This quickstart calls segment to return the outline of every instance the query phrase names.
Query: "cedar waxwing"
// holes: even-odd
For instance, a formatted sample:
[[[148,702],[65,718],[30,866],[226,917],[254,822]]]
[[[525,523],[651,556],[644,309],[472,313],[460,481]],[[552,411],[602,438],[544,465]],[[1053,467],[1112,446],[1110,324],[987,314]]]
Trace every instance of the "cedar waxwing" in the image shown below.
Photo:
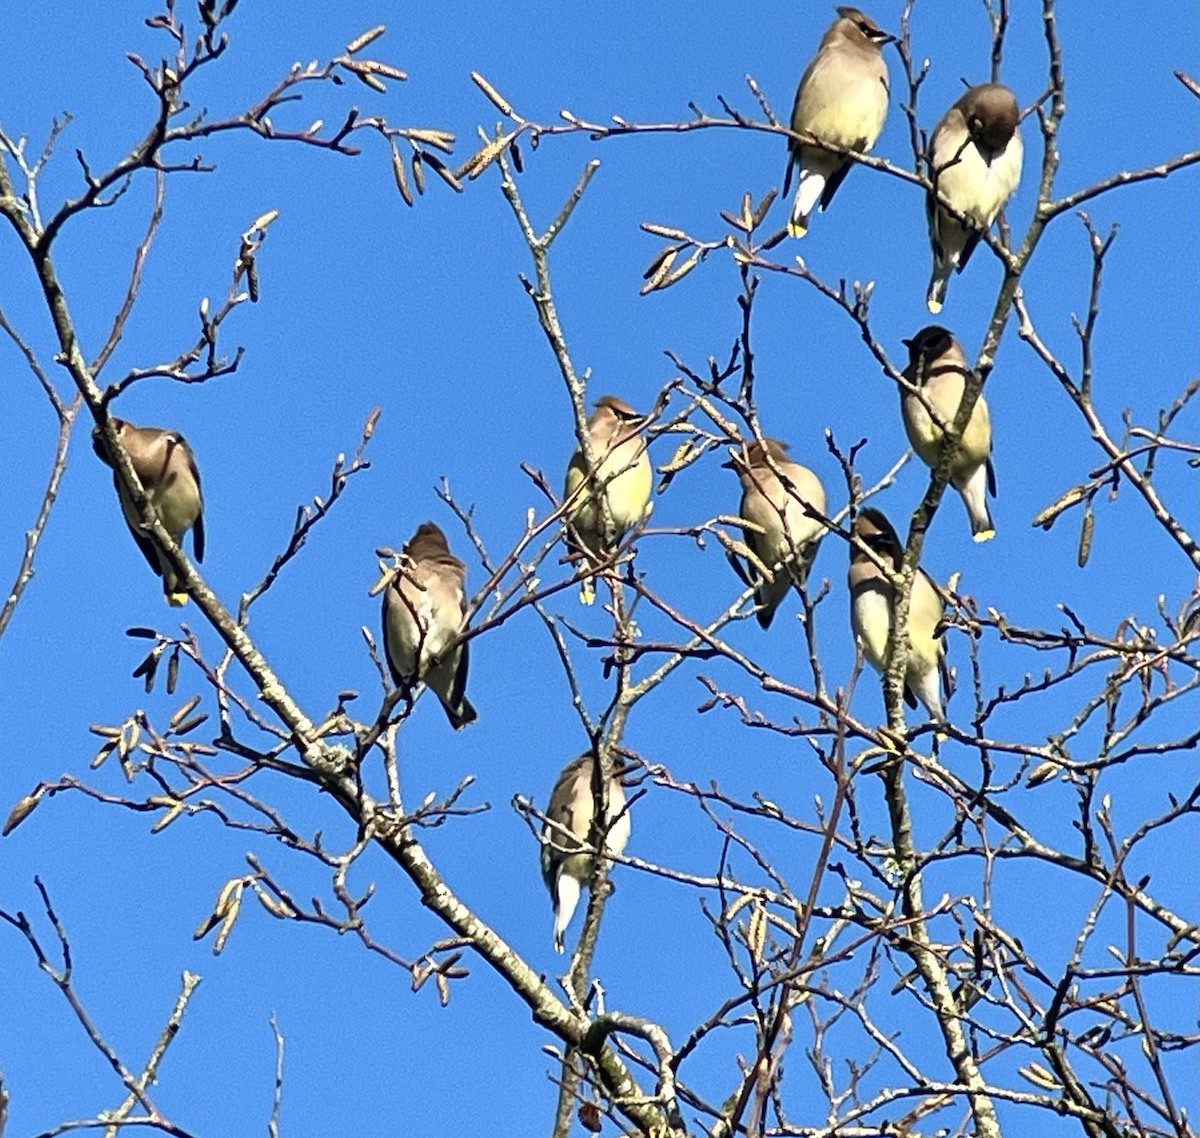
[[[936,722],[944,721],[939,679],[946,681],[943,640],[934,633],[944,610],[942,600],[930,577],[918,567],[912,586],[908,624],[909,645],[905,679],[905,701],[913,709],[919,699]],[[848,580],[851,599],[851,619],[853,631],[867,661],[881,674],[886,670],[888,640],[891,629],[894,604],[894,587],[880,569],[856,543],[852,542]],[[885,563],[899,570],[903,556],[903,546],[887,518],[878,510],[869,508],[859,511],[851,531]]]
[[[826,508],[826,493],[815,473],[787,458],[788,445],[780,440],[765,438],[748,444],[745,455],[736,452],[723,467],[737,471],[743,492],[739,516],[761,528],[743,528],[744,540],[756,557],[775,574],[768,582],[751,561],[744,574],[735,561],[735,566],[747,584],[756,586],[757,619],[763,630],[768,628],[790,585],[802,588],[826,527],[804,511],[805,502],[824,515]]]
[[[903,341],[910,354],[910,362],[903,375],[908,382],[921,390],[934,415],[919,395],[900,386],[902,414],[907,435],[915,453],[933,470],[940,459],[945,430],[956,417],[970,370],[961,347],[948,330],[939,325],[924,327],[913,339]],[[991,459],[991,428],[987,404],[981,392],[963,433],[958,453],[950,472],[950,482],[960,494],[968,512],[974,540],[981,543],[994,537],[995,529],[987,503],[988,492],[995,497],[995,477]]]
[[[477,714],[465,695],[468,670],[469,642],[454,643],[462,630],[466,601],[464,590],[466,565],[450,553],[444,532],[432,521],[421,524],[403,550],[400,569],[385,590],[383,605],[384,644],[387,661],[395,686],[408,691],[422,680],[440,701],[452,726],[457,730],[476,720]]]
[[[193,452],[181,434],[173,430],[151,427],[138,427],[114,417],[112,422],[118,438],[128,454],[134,469],[163,526],[181,548],[186,531],[192,530],[195,561],[202,563],[205,543],[201,481]],[[128,526],[139,548],[155,573],[162,578],[164,595],[171,605],[184,606],[189,598],[176,574],[156,545],[145,533],[133,502],[114,470],[114,481]],[[93,448],[104,464],[112,466],[99,426],[93,429]]]
[[[570,502],[567,514],[567,542],[570,553],[587,561],[604,557],[613,551],[627,532],[649,516],[652,472],[645,441],[639,433],[647,419],[616,396],[604,395],[597,402],[588,423],[591,451],[598,465],[593,482],[602,492],[604,508],[599,508],[597,494],[585,485],[589,482],[587,466],[582,448],[577,449],[571,458],[565,478],[564,501]],[[585,604],[593,604],[595,597],[594,582],[589,578],[581,584],[580,599]]]
[[[851,7],[837,7],[838,19],[827,29],[798,86],[791,121],[792,131],[809,133],[821,141],[865,153],[871,150],[883,128],[888,108],[889,86],[887,67],[882,55],[883,45],[894,40],[861,11]],[[793,238],[805,235],[811,214],[818,204],[824,212],[851,167],[851,158],[789,139],[790,161],[783,192],[786,197],[793,166],[799,166],[799,180],[788,229]]]
[[[577,906],[583,886],[590,880],[595,868],[594,858],[585,851],[595,814],[595,792],[592,785],[597,761],[589,751],[574,759],[562,770],[552,792],[542,832],[541,863],[542,876],[551,895],[554,913],[554,947],[557,952],[563,953],[563,935]],[[606,787],[605,816],[608,824],[604,844],[605,852],[618,857],[623,852],[630,836],[631,825],[624,792],[619,780],[613,776]]]
[[[1016,191],[1022,170],[1023,147],[1018,127],[1020,113],[1015,94],[1003,85],[990,83],[971,88],[949,109],[935,127],[929,146],[929,175],[935,190],[957,210],[986,230]],[[926,208],[933,254],[933,268],[927,295],[928,310],[935,315],[942,310],[950,272],[964,269],[979,239],[979,233],[958,221],[938,204],[936,194],[928,194]]]

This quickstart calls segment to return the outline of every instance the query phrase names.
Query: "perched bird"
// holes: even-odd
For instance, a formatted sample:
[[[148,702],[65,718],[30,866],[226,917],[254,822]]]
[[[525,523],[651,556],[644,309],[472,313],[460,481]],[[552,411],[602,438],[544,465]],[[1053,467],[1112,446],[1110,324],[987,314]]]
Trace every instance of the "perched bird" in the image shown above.
[[[857,8],[837,7],[838,19],[826,30],[817,51],[800,80],[791,117],[792,131],[808,133],[824,143],[868,153],[881,134],[888,110],[889,85],[888,72],[881,47],[894,39]],[[799,179],[788,229],[793,238],[805,235],[811,214],[818,204],[825,211],[853,163],[847,156],[789,139],[790,160],[783,192],[787,196],[793,166],[799,167]]]
[[[742,530],[746,544],[762,564],[775,572],[772,580],[765,579],[751,561],[744,571],[737,559],[730,559],[746,584],[756,587],[757,619],[762,628],[768,628],[790,585],[802,588],[825,530],[820,520],[805,513],[805,503],[824,515],[827,503],[824,488],[813,471],[787,458],[788,444],[779,440],[766,438],[749,443],[744,455],[736,453],[722,466],[737,471],[743,490],[739,516],[759,528],[746,527]]]
[[[595,868],[594,858],[585,851],[595,814],[596,757],[589,751],[570,761],[561,772],[552,792],[542,832],[541,864],[542,876],[551,895],[554,913],[554,947],[557,952],[563,953],[563,935],[577,906],[583,886],[590,880]],[[605,790],[604,816],[606,820],[605,853],[618,857],[623,852],[630,836],[631,825],[624,792],[618,779],[611,777]]]
[[[936,193],[927,194],[926,209],[933,254],[933,269],[927,293],[927,307],[932,314],[941,312],[951,271],[961,272],[969,260],[979,239],[979,232],[954,218],[937,201],[938,194],[982,229],[988,229],[1017,188],[1022,170],[1023,148],[1018,126],[1020,114],[1015,94],[1003,85],[990,83],[970,88],[944,115],[935,128],[929,145],[929,176]]]
[[[383,605],[384,646],[387,661],[395,686],[408,691],[422,680],[439,699],[452,726],[457,730],[476,720],[478,714],[465,695],[468,670],[469,644],[456,641],[462,629],[466,600],[464,591],[466,564],[451,554],[443,531],[433,522],[422,523],[404,548],[399,569],[385,590]]]
[[[194,454],[185,439],[177,431],[153,427],[139,427],[113,417],[112,424],[159,519],[176,544],[182,547],[184,535],[191,528],[195,560],[202,563],[205,543],[201,481]],[[188,595],[174,570],[151,538],[145,532],[132,498],[114,471],[114,479],[125,518],[136,543],[154,572],[162,578],[164,594],[170,605],[181,606],[187,604]],[[105,447],[101,430],[98,425],[93,431],[93,447],[99,458],[112,468],[113,463]]]
[[[597,402],[588,423],[590,446],[597,467],[590,479],[583,448],[578,448],[571,458],[565,478],[564,499],[568,504],[567,521],[567,542],[571,556],[590,562],[610,554],[628,531],[649,516],[652,472],[645,441],[640,433],[647,419],[615,395],[604,395]],[[589,578],[581,584],[580,598],[584,604],[593,604],[595,597],[594,582]]]
[[[944,642],[934,633],[945,608],[930,576],[918,567],[912,586],[908,622],[908,653],[905,677],[905,701],[915,709],[918,699],[936,722],[944,721],[939,679],[948,686]],[[893,623],[894,591],[892,583],[856,542],[852,542],[848,580],[851,599],[851,623],[856,638],[868,663],[882,674],[886,670],[888,640]],[[882,562],[898,571],[903,558],[903,548],[893,527],[880,511],[868,508],[859,512],[852,525],[852,534],[876,554]]]
[[[916,454],[932,469],[940,460],[945,431],[956,417],[970,370],[962,348],[946,328],[935,325],[924,327],[913,339],[903,341],[910,354],[910,363],[902,374],[909,384],[920,389],[921,395],[900,386],[902,416],[908,438]],[[966,507],[975,541],[982,542],[994,538],[995,530],[987,502],[987,495],[995,496],[995,476],[991,456],[991,426],[987,404],[981,392],[962,435],[958,452],[950,471],[950,482],[959,493]]]

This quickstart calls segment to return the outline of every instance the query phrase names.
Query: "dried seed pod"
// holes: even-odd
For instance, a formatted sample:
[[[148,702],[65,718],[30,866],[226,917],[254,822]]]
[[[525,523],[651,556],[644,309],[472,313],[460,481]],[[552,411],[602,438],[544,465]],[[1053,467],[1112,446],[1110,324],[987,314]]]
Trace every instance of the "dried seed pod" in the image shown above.
[[[195,940],[202,939],[218,922],[227,917],[236,900],[240,898],[241,892],[245,884],[245,879],[241,877],[235,877],[226,882],[219,893],[211,913],[201,924],[193,934]]]
[[[150,833],[157,833],[163,830],[178,818],[186,808],[183,802],[176,802],[164,815],[151,826]]]
[[[1081,529],[1077,558],[1077,562],[1080,568],[1085,567],[1090,556],[1095,522],[1095,516],[1090,503],[1085,508]]]
[[[157,669],[162,653],[165,648],[165,644],[158,644],[131,674],[133,678],[144,678],[144,688],[147,693],[151,692],[154,685]]]
[[[118,754],[123,762],[136,747],[141,737],[141,728],[138,720],[134,719],[126,722],[117,741]]]
[[[367,46],[383,35],[386,30],[386,26],[381,24],[376,26],[361,34],[348,43],[346,47],[347,54],[353,55]]]
[[[639,295],[646,295],[660,287],[671,269],[679,252],[678,247],[666,247],[646,270],[643,275],[647,282],[639,291]]]
[[[426,162],[430,165],[446,184],[459,193],[463,192],[463,187],[461,183],[451,170],[435,155],[426,152],[424,156]]]
[[[472,70],[470,77],[485,95],[502,114],[510,118],[515,117],[511,106],[482,75]]]
[[[718,215],[729,225],[745,234],[749,234],[751,230],[750,219],[748,214],[740,218],[735,216],[727,211],[721,210]]]
[[[765,943],[766,927],[766,913],[761,901],[756,898],[751,912],[747,933],[747,943],[755,969],[762,968],[762,955]]]
[[[775,190],[771,189],[766,194],[754,212],[751,219],[752,227],[756,228],[761,224],[774,201],[777,195]]]
[[[657,468],[661,476],[657,489],[657,493],[662,494],[680,471],[690,466],[707,452],[709,448],[706,444],[697,445],[694,440],[690,439],[679,446],[669,462]]]
[[[398,81],[406,81],[408,77],[406,72],[377,60],[363,60],[357,62],[356,70],[360,68],[366,74],[380,75]]]
[[[388,566],[380,561],[379,566],[381,576],[368,591],[368,596],[374,597],[386,590],[400,573],[399,566]],[[364,628],[364,632],[369,631]]]
[[[706,452],[707,448],[695,446],[694,442],[689,439],[679,446],[668,463],[659,466],[658,470],[660,474],[674,473],[691,465]]]
[[[1046,760],[1036,766],[1027,778],[1026,783],[1027,788],[1032,788],[1041,785],[1053,778],[1062,771],[1061,764],[1053,760]]]
[[[255,893],[263,907],[274,917],[278,919],[289,919],[295,916],[295,911],[291,905],[276,897],[255,880],[252,884]]]
[[[743,558],[754,566],[755,570],[768,582],[773,580],[774,576],[771,570],[749,547],[746,543],[736,540],[720,529],[714,529],[713,532],[719,541],[728,553]]]
[[[673,285],[685,277],[695,268],[702,256],[702,252],[698,249],[690,258],[664,278],[658,286],[659,289],[664,289]]]
[[[377,92],[387,94],[386,84],[367,68],[350,60],[342,59],[341,63],[344,68],[352,73],[362,83]]]
[[[171,730],[175,730],[180,722],[190,715],[201,701],[201,696],[197,694],[188,699],[181,707],[176,710],[169,720],[169,726]]]
[[[647,222],[642,222],[639,227],[647,233],[661,237],[668,240],[689,243],[691,240],[686,233],[678,229]]]
[[[208,713],[201,713],[186,720],[175,728],[175,735],[182,736],[188,734],[199,726],[206,722],[209,717]]]
[[[488,168],[503,152],[508,144],[509,135],[493,140],[483,147],[464,164],[463,171],[470,180],[474,180]]]
[[[1045,1089],[1059,1089],[1059,1084],[1049,1070],[1036,1063],[1031,1063],[1018,1069],[1018,1073],[1033,1084]]]
[[[1086,486],[1078,485],[1067,490],[1056,500],[1037,514],[1032,521],[1031,525],[1049,530],[1053,523],[1062,512],[1081,501],[1087,493]]]
[[[41,800],[43,793],[43,787],[38,787],[34,792],[21,798],[12,809],[0,832],[0,836],[6,836],[14,830],[35,808]]]
[[[452,154],[455,136],[449,132],[428,128],[405,128],[405,137],[413,141],[424,142],[447,154]]]
[[[239,913],[242,893],[240,881],[239,887],[230,901],[222,924],[213,945],[213,955],[219,955],[223,950]]]
[[[394,178],[397,188],[403,200],[407,206],[412,207],[414,203],[413,197],[409,187],[405,164],[394,141],[391,150],[392,166]]]
[[[193,934],[193,940],[199,940],[206,936],[211,930],[221,919],[221,914],[214,911],[207,916],[196,929]]]

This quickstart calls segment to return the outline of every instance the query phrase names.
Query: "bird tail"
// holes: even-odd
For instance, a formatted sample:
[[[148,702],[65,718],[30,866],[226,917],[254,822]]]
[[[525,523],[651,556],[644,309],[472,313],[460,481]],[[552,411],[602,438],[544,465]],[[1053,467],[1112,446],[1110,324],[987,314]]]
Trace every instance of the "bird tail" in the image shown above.
[[[909,681],[906,685],[906,702],[913,706],[908,698],[913,697],[923,705],[934,722],[941,723],[945,720],[940,688],[940,674],[937,666],[926,668],[918,678],[910,674]],[[916,684],[911,683],[915,678]]]
[[[189,600],[189,596],[188,592],[168,591],[165,594],[165,598],[171,607],[185,607]]]
[[[989,476],[990,461],[979,466],[972,474],[969,480],[958,488],[969,517],[974,541],[979,542],[987,541],[995,537],[995,527],[988,504],[987,495],[991,480]]]
[[[807,232],[810,216],[820,200],[826,185],[827,178],[824,173],[801,166],[796,193],[793,201],[791,215],[788,226],[789,235],[796,238],[803,237]]]
[[[953,265],[943,260],[935,250],[934,259],[934,265],[927,292],[927,308],[930,313],[936,315],[941,312],[945,300],[949,276],[953,270]]]
[[[457,707],[444,702],[443,706],[449,721],[455,730],[460,730],[478,719],[477,711],[464,695]]]
[[[566,540],[567,554],[563,559],[577,571],[582,567],[587,567],[593,565],[593,554],[580,537],[574,526],[568,524],[566,530]],[[586,606],[594,605],[596,594],[594,577],[590,576],[580,582],[580,602]]]
[[[553,939],[555,951],[561,955],[564,950],[563,937],[578,904],[581,893],[581,883],[571,875],[560,870],[553,887],[554,917]]]
[[[768,630],[772,622],[779,602],[778,598],[772,598],[764,587],[757,592],[755,598],[757,607],[756,618],[758,624],[764,630]]]
[[[941,312],[945,299],[948,279],[959,263],[968,234],[958,222],[943,211],[934,201],[929,200],[926,207],[932,248],[933,267],[927,294],[927,307],[930,313],[935,315]]]

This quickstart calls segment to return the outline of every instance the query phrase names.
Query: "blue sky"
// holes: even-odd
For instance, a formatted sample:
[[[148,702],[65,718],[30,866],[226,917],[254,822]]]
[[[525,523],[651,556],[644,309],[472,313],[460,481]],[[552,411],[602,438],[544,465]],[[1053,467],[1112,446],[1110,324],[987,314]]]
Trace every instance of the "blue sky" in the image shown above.
[[[247,348],[236,374],[193,388],[152,379],[120,398],[118,415],[183,431],[199,455],[208,505],[206,579],[231,608],[285,545],[296,507],[326,490],[334,456],[352,451],[371,408],[384,409],[364,472],[255,612],[250,631],[296,697],[317,718],[349,687],[373,706],[380,690],[358,629],[378,627],[375,547],[401,544],[425,518],[441,523],[461,557],[468,544],[434,489],[444,474],[494,556],[510,546],[539,497],[519,464],[541,468],[556,487],[574,445],[568,399],[518,276],[531,266],[492,170],[456,196],[435,179],[412,211],[396,195],[386,149],[373,138],[355,160],[238,136],[205,145],[215,173],[173,176],[140,300],[106,378],[175,354],[193,335],[200,298],[223,296],[240,234],[259,214],[280,210],[259,259],[262,296],[226,324],[226,345]],[[324,876],[281,848],[198,817],[149,835],[150,818],[65,794],[42,806],[0,846],[0,908],[38,912],[32,876],[40,873],[74,942],[77,988],[107,1039],[135,1066],[155,1039],[186,969],[205,976],[156,1090],[162,1109],[197,1135],[261,1132],[271,1107],[273,1010],[287,1039],[284,1134],[524,1133],[548,1126],[555,1098],[541,1029],[478,960],[447,1008],[346,938],[246,911],[221,957],[190,934],[252,850],[300,897],[326,893]],[[816,3],[698,14],[694,4],[616,5],[585,11],[527,2],[503,17],[486,5],[288,4],[241,0],[227,57],[201,77],[191,99],[220,115],[246,107],[299,60],[325,59],[373,23],[390,25],[376,53],[411,76],[385,98],[356,85],[317,92],[276,121],[337,120],[349,101],[395,122],[452,129],[463,157],[497,115],[468,77],[481,71],[527,119],[687,119],[689,99],[715,116],[720,96],[756,115],[742,77],[752,73],[781,117],[832,11]],[[577,366],[592,368],[592,395],[611,391],[644,408],[675,374],[667,349],[695,367],[726,357],[739,329],[736,268],[719,253],[669,291],[639,298],[642,272],[662,243],[637,229],[646,220],[719,239],[724,211],[781,183],[783,143],[760,132],[708,131],[607,140],[551,138],[526,156],[521,188],[536,223],[551,219],[590,158],[602,166],[551,257],[557,303]],[[68,773],[117,796],[128,790],[115,763],[87,771],[98,741],[86,729],[143,708],[160,724],[200,683],[184,670],[176,698],[129,678],[144,649],[123,630],[184,620],[215,659],[218,644],[194,608],[168,612],[121,519],[108,471],[94,458],[82,423],[32,583],[0,648],[0,704],[10,743],[0,769],[0,811],[41,781]],[[924,567],[1024,626],[1059,627],[1063,601],[1100,631],[1182,605],[1196,574],[1129,491],[1099,497],[1091,562],[1076,566],[1077,515],[1042,533],[1029,519],[1102,462],[1077,413],[1010,324],[987,390],[995,432],[997,540],[972,546],[960,502],[948,496],[927,543]],[[410,802],[476,775],[469,799],[493,810],[427,833],[428,851],[454,888],[538,969],[557,969],[535,843],[508,804],[516,793],[544,802],[559,768],[585,744],[546,630],[528,613],[474,642],[470,691],[481,721],[457,737],[426,699],[402,730],[403,781]],[[38,149],[56,113],[75,116],[39,186],[44,211],[81,188],[74,148],[101,169],[142,137],[152,102],[126,51],[156,59],[165,47],[141,4],[13,3],[0,45],[0,125]],[[1118,438],[1123,408],[1148,425],[1197,373],[1196,168],[1111,193],[1086,207],[1100,231],[1121,227],[1107,263],[1096,342],[1096,408]],[[1060,23],[1068,88],[1058,192],[1167,159],[1196,145],[1197,102],[1171,74],[1197,71],[1198,13],[1178,4],[1148,22],[1134,6],[1063,6]],[[821,475],[838,507],[846,495],[821,433],[829,427],[843,449],[866,437],[859,470],[870,483],[905,450],[895,393],[845,316],[800,282],[766,276],[755,307],[758,398],[764,426]],[[687,666],[633,714],[626,743],[682,781],[768,796],[807,818],[832,789],[803,742],[743,729],[728,710],[697,717],[704,673],[785,722],[797,709],[722,664]],[[621,871],[596,962],[613,1006],[663,1022],[675,1043],[731,991],[731,981],[694,892]],[[919,191],[873,171],[855,170],[805,240],[775,249],[829,280],[874,280],[873,328],[894,358],[923,323],[928,246]],[[0,928],[0,1061],[11,1097],[9,1133],[20,1137],[118,1104],[121,1091],[16,933]],[[73,221],[56,254],[87,355],[102,343],[149,211],[153,183],[142,177],[114,207]],[[1,489],[0,572],[10,581],[52,457],[55,423],[42,394],[7,339],[0,344],[6,406],[0,438],[12,472]],[[986,79],[990,44],[981,5],[928,1],[913,16],[914,53],[932,60],[919,115],[928,129],[969,80]],[[1066,216],[1050,227],[1023,286],[1039,334],[1074,367],[1078,355],[1069,317],[1085,312],[1090,256],[1082,225]],[[637,565],[672,604],[699,618],[717,614],[738,592],[718,548],[664,535],[642,542]],[[688,802],[657,788],[638,803],[629,854],[698,874],[715,872],[720,840]],[[1014,866],[998,885],[999,909],[1054,962],[1066,955],[1095,891],[1057,878],[1053,907],[1036,899],[1042,880]],[[384,859],[368,855],[351,875],[359,890],[374,879],[373,935],[406,957],[446,934]],[[1194,782],[1195,757],[1173,756],[1114,771],[1106,783],[1122,833]],[[65,388],[30,270],[7,229],[0,237],[0,306]],[[737,508],[736,482],[712,457],[675,482],[655,506],[655,526],[685,525]],[[846,684],[853,666],[840,543],[828,540],[813,571],[832,585],[817,628],[830,685]],[[952,286],[943,321],[975,352],[1001,276],[983,249]],[[1015,5],[1002,76],[1028,107],[1047,85],[1040,16]],[[729,641],[784,678],[807,679],[792,600],[768,634],[743,621]],[[1155,848],[1154,890],[1178,912],[1196,914],[1194,825]],[[261,786],[299,829],[344,845],[353,835],[330,802],[279,778]],[[1067,723],[1092,688],[1075,687],[999,718],[993,728],[1032,742]],[[748,1035],[713,1041],[687,1074],[704,1095],[723,1098]],[[1071,789],[1052,783],[1020,800],[1047,840],[1070,842]],[[1165,456],[1155,485],[1195,533],[1196,474]],[[1015,686],[1046,659],[987,643],[984,686]],[[876,154],[909,164],[898,58],[889,50],[894,102]],[[899,524],[926,488],[925,468],[910,462],[879,503]],[[1007,217],[1020,235],[1031,217],[1040,137],[1026,120],[1027,174]],[[772,845],[794,888],[803,889],[816,841]],[[930,841],[950,823],[943,801],[915,792],[915,811]],[[578,653],[585,697],[599,709],[608,691],[597,659]],[[864,674],[853,707],[868,722],[884,718],[878,682]],[[1194,699],[1161,715],[1162,738],[1187,733],[1196,720]],[[952,862],[927,892],[970,890],[979,875]],[[604,618],[560,593],[551,607],[598,634]],[[880,25],[897,32],[900,6],[892,1],[869,9]],[[867,825],[885,824],[877,790],[862,790]],[[968,690],[967,642],[957,635],[949,651]],[[1194,440],[1195,409],[1181,417],[1177,433]]]

